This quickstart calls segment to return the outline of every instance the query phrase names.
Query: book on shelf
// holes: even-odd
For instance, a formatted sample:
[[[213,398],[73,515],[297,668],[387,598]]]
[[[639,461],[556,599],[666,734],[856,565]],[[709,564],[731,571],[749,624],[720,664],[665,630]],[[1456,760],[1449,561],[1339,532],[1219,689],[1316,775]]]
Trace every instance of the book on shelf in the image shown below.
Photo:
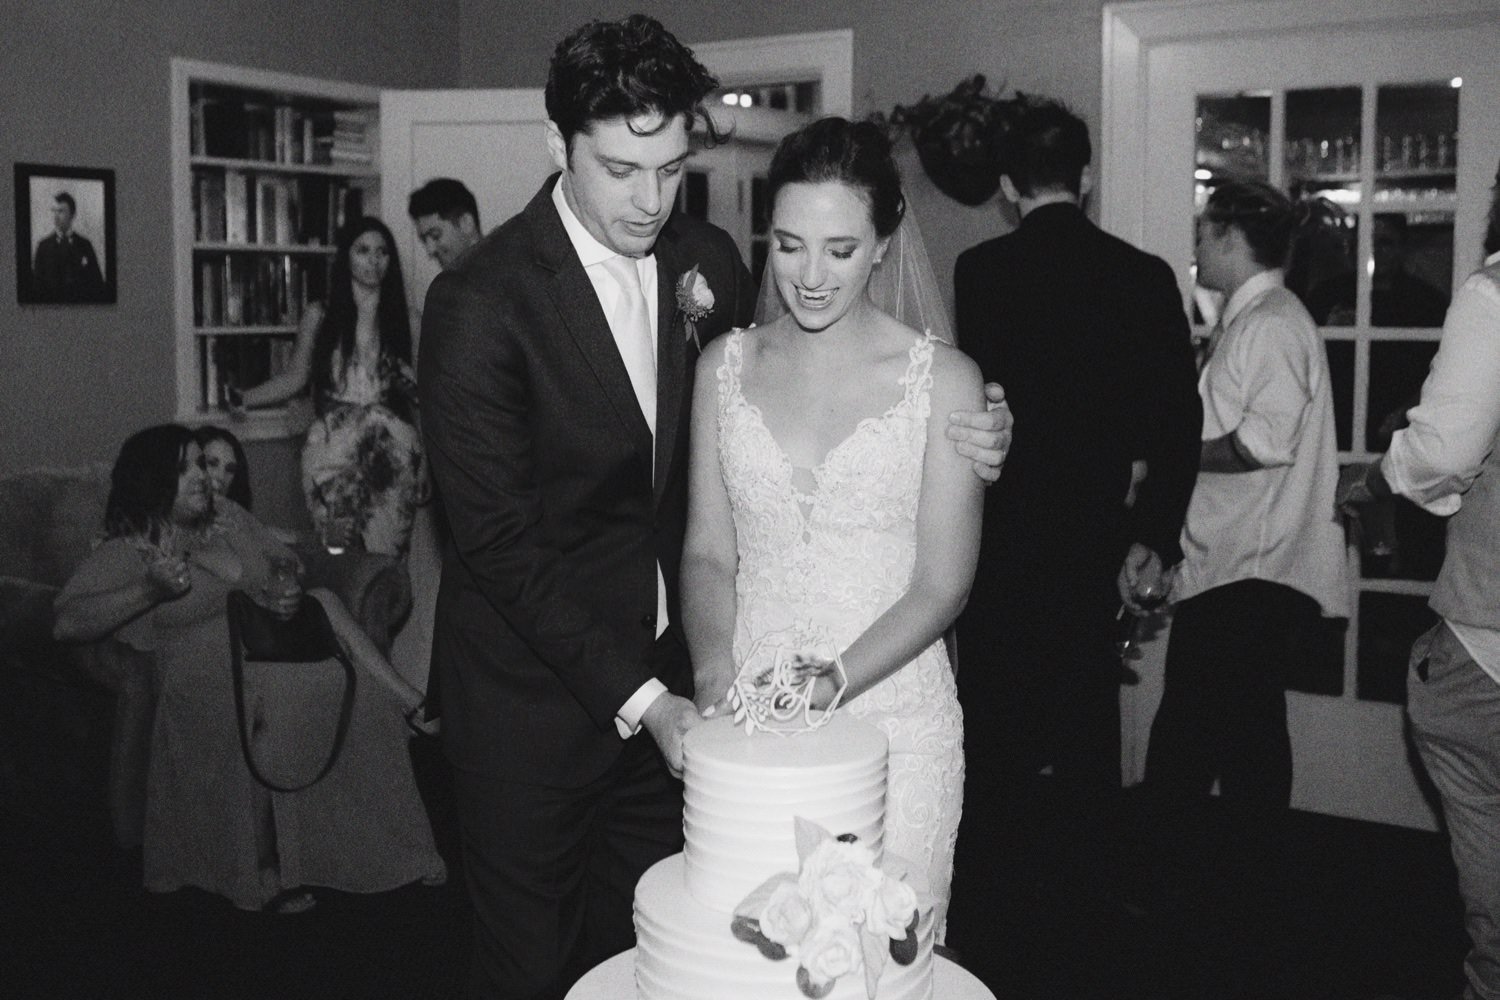
[[[332,246],[339,226],[348,219],[363,213],[362,190],[337,177],[268,175],[235,169],[197,168],[191,197],[194,216],[194,237],[198,242],[274,246]]]
[[[225,253],[205,257],[197,262],[194,284],[194,322],[197,327],[272,326],[293,327],[300,322],[310,302],[321,300],[325,294],[329,263],[321,258],[295,258],[289,255],[247,255],[240,253]]]
[[[249,243],[251,222],[250,211],[250,177],[242,171],[232,169],[224,171],[225,203],[225,243]]]
[[[189,105],[190,152],[195,155],[221,158],[259,160],[284,164],[373,163],[373,137],[377,130],[375,112],[372,108],[312,109],[290,102],[276,100],[267,94],[216,89],[193,85]]]

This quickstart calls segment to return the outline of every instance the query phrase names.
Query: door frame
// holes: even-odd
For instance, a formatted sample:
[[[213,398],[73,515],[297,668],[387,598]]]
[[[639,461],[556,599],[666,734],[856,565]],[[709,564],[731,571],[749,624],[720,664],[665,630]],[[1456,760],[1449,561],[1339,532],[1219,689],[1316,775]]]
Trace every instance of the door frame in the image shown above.
[[[753,37],[696,43],[691,46],[695,56],[717,76],[723,85],[751,85],[817,78],[821,86],[822,114],[853,117],[853,29],[838,29],[829,31]]]

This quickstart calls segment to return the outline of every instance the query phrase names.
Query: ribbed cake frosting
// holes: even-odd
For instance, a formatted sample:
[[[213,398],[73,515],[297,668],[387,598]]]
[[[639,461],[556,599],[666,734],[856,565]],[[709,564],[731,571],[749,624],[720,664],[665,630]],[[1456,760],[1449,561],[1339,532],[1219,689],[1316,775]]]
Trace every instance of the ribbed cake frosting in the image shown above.
[[[769,733],[746,734],[725,717],[691,729],[684,739],[684,829],[685,833],[684,868],[687,889],[696,900],[715,910],[730,912],[753,890],[777,872],[796,872],[798,863],[793,832],[797,816],[817,823],[836,835],[851,833],[874,851],[877,864],[881,860],[887,775],[888,742],[878,729],[838,713],[823,728],[783,736]]]

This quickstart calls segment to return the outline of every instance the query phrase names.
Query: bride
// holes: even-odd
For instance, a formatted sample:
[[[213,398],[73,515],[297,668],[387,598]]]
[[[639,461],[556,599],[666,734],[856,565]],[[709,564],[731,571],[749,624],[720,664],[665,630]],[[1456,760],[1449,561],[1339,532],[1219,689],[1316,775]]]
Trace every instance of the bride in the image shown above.
[[[770,166],[773,244],[762,308],[776,319],[709,342],[698,364],[692,419],[689,515],[683,561],[683,611],[701,710],[721,701],[750,652],[774,635],[817,636],[838,651],[849,680],[841,709],[879,726],[891,741],[886,847],[927,867],[940,929],[947,909],[963,784],[962,719],[943,635],[966,601],[976,564],[984,485],[929,414],[984,408],[978,366],[935,335],[941,322],[933,278],[906,211],[889,143],[874,125],[827,117],[783,139]],[[890,309],[928,309],[921,333],[876,306],[871,286]],[[837,674],[823,673],[815,687],[814,706],[826,707],[837,693]]]

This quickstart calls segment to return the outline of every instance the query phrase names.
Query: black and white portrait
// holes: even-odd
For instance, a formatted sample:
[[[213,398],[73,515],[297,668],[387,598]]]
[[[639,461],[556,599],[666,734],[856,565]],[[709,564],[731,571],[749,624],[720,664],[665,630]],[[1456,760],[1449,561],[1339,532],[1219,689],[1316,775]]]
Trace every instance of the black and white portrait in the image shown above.
[[[19,164],[15,166],[18,301],[24,304],[106,304],[116,302],[116,269],[114,223],[114,178],[112,170]]]

